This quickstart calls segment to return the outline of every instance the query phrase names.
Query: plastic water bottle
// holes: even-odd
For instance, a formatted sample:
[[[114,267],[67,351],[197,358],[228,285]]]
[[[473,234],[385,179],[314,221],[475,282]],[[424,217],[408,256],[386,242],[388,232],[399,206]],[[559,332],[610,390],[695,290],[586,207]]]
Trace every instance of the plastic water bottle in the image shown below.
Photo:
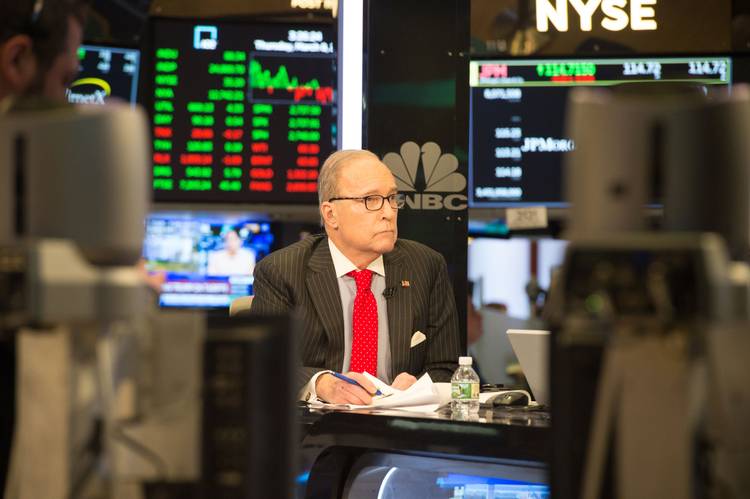
[[[457,417],[466,417],[478,414],[479,406],[479,377],[472,367],[472,357],[468,356],[459,357],[459,367],[454,373],[451,380],[451,397],[452,401],[451,406],[453,415]]]

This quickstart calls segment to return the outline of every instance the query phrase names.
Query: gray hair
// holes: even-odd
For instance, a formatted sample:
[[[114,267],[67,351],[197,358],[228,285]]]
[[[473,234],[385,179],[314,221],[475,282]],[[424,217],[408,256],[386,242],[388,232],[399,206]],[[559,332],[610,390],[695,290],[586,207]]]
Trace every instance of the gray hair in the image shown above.
[[[370,159],[381,160],[373,153],[366,150],[342,150],[335,152],[328,157],[320,169],[318,181],[318,189],[319,205],[338,195],[338,182],[340,169],[349,162],[365,158]]]

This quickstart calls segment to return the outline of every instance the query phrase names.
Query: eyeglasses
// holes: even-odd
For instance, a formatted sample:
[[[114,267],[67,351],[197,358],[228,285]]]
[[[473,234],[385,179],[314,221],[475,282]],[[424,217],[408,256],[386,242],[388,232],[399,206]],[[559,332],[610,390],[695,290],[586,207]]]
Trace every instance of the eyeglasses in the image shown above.
[[[329,199],[329,201],[348,200],[364,201],[365,206],[368,211],[379,211],[383,206],[386,199],[393,210],[403,207],[403,198],[398,192],[387,196],[377,195],[370,195],[362,197],[338,197]]]

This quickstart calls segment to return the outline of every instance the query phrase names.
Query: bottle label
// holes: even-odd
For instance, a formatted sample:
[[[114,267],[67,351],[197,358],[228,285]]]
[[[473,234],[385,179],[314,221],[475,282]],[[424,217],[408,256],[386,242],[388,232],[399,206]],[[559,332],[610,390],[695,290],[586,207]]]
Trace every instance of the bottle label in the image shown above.
[[[451,388],[451,395],[452,399],[465,399],[470,400],[479,398],[479,383],[473,382],[453,382]]]

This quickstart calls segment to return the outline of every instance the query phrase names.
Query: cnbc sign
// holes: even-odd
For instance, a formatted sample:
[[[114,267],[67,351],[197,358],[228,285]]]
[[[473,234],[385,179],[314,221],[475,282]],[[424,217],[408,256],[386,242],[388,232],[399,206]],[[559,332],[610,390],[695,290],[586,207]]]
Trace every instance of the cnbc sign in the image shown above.
[[[578,28],[582,31],[591,31],[595,14],[597,19],[601,18],[600,24],[603,29],[612,32],[617,32],[629,29],[633,31],[656,31],[658,27],[655,9],[657,5],[657,0],[536,0],[536,24],[538,32],[547,32],[551,30],[563,32]]]
[[[439,145],[433,142],[428,142],[420,146],[414,142],[405,142],[400,149],[400,153],[390,152],[383,157],[383,162],[388,166],[395,178],[398,191],[403,197],[404,206],[411,209],[432,210],[446,209],[452,211],[460,211],[467,209],[467,197],[463,193],[467,183],[465,176],[456,171],[458,167],[458,159],[452,154],[443,154]]]

